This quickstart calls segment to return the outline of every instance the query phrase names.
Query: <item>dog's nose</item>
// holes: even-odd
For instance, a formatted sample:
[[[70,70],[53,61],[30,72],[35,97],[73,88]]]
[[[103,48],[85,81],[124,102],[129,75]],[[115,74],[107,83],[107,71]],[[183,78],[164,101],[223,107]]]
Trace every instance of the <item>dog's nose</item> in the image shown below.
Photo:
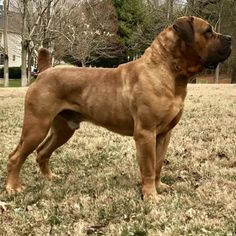
[[[225,36],[225,40],[229,42],[230,44],[232,40],[232,37],[229,35],[225,35],[224,38]]]

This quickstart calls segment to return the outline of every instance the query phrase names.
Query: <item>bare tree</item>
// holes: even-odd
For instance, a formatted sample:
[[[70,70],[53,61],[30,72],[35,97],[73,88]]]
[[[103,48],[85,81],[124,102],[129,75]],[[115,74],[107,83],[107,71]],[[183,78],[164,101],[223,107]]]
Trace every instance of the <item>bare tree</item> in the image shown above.
[[[8,87],[9,85],[9,64],[8,47],[8,18],[9,4],[9,0],[4,0],[4,87]]]
[[[52,26],[51,32],[55,34],[55,47],[54,45],[56,59],[67,59],[72,62],[74,59],[74,64],[85,66],[88,63],[90,63],[100,57],[112,57],[117,49],[113,43],[115,40],[117,29],[117,20],[115,16],[114,8],[112,2],[108,0],[102,2],[89,0],[91,1],[80,1],[75,4],[69,5],[64,9],[57,13],[60,19],[60,23],[53,27]]]
[[[35,45],[35,34],[39,31],[38,28],[42,26],[41,21],[45,18],[47,19],[47,23],[51,22],[49,18],[50,16],[50,9],[56,6],[60,0],[41,0],[37,1],[25,0],[19,0],[15,2],[14,7],[18,9],[22,15],[22,67],[21,86],[25,86],[29,83],[31,67],[31,60]],[[44,28],[47,30],[47,24]],[[26,64],[28,60],[28,65]]]
[[[168,0],[166,1],[167,7],[167,21],[170,21],[172,17],[173,12],[173,8],[174,0]]]
[[[147,3],[156,9],[157,8],[159,7],[160,1],[158,0],[147,0]]]
[[[196,0],[188,0],[187,2],[186,11],[186,15],[194,15],[194,11],[195,3]]]

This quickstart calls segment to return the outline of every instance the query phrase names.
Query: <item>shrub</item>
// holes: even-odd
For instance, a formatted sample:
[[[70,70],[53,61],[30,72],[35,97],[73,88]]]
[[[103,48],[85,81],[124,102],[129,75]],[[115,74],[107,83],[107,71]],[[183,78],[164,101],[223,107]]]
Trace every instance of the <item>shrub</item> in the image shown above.
[[[9,78],[14,79],[20,79],[21,77],[21,68],[19,67],[9,67]],[[4,76],[4,67],[0,68],[0,78],[3,78]]]
[[[9,78],[16,79],[20,79],[21,77],[21,68],[19,67],[10,67],[9,70]]]
[[[3,78],[4,76],[3,72],[3,68],[0,68],[0,78]]]

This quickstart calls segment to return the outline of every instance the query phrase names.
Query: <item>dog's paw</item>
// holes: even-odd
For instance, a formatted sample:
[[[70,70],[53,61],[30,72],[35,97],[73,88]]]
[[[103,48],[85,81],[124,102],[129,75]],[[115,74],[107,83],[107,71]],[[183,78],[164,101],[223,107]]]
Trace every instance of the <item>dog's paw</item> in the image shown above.
[[[57,179],[61,179],[61,177],[60,176],[55,174],[51,172],[52,173],[46,174],[43,176],[49,180]]]
[[[158,191],[163,192],[164,191],[168,191],[171,187],[171,186],[164,183],[160,181],[156,184],[158,185],[156,186]]]
[[[154,191],[146,191],[144,192],[143,190],[143,194],[142,196],[144,201],[150,203],[157,203],[161,201],[162,199],[163,201],[163,196],[157,193],[156,189],[152,190]]]
[[[164,197],[162,195],[155,193],[156,194],[152,193],[154,194],[143,194],[143,199],[145,202],[152,203],[158,203],[163,200]]]
[[[19,185],[16,187],[14,187],[8,184],[6,187],[6,190],[9,195],[13,195],[17,193],[19,193],[23,191],[24,191],[25,187],[21,185]]]

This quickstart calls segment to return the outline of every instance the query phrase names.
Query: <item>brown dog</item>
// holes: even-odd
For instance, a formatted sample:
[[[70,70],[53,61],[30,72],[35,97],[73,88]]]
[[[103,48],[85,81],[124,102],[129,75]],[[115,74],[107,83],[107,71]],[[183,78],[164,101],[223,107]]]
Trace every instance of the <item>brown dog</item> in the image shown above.
[[[214,31],[209,23],[197,17],[181,17],[170,26],[160,33],[151,45],[140,59],[121,65],[116,69],[92,68],[50,68],[49,53],[44,49],[39,51],[39,67],[42,71],[35,82],[28,89],[25,100],[25,113],[22,134],[18,146],[10,156],[8,163],[8,176],[6,188],[8,192],[16,192],[21,190],[21,183],[19,177],[21,167],[28,155],[36,149],[38,154],[37,158],[42,174],[50,179],[54,176],[48,165],[50,157],[54,150],[65,143],[74,133],[82,121],[88,121],[123,135],[134,136],[141,173],[143,198],[157,198],[156,187],[160,187],[160,173],[169,141],[172,128],[177,124],[182,114],[188,79],[205,68],[216,68],[219,62],[224,61],[231,53],[231,37],[219,34]]]

